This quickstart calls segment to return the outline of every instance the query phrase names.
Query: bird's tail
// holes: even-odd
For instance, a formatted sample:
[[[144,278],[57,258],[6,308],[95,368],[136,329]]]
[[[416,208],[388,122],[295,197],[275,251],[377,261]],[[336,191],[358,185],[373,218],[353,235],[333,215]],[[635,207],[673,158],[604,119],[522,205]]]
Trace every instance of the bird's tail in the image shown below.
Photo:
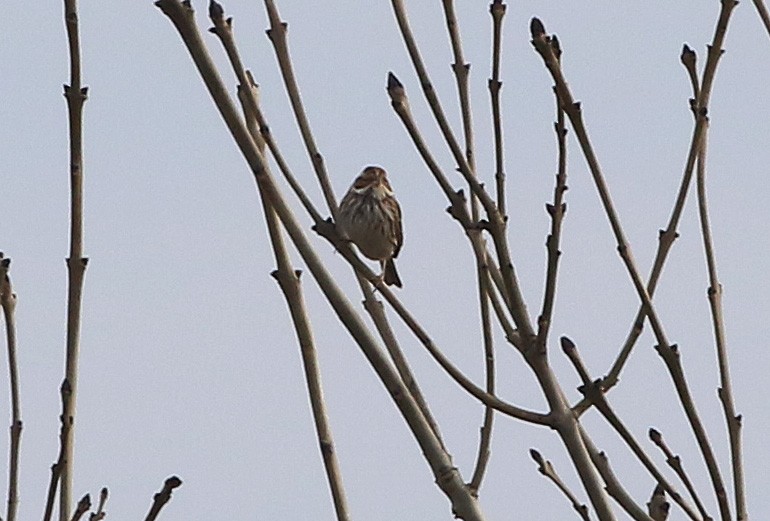
[[[394,285],[400,288],[402,287],[402,283],[396,269],[395,264],[393,259],[388,259],[384,264],[384,280],[385,284],[390,285]]]

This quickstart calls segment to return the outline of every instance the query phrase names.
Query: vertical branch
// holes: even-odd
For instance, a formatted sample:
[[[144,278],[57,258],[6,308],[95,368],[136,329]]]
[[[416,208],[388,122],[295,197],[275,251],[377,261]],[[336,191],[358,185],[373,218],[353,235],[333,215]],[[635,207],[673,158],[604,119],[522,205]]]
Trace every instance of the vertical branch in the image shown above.
[[[491,395],[495,394],[495,363],[490,311],[490,295],[493,290],[490,286],[490,281],[485,267],[480,265],[477,270],[479,281],[479,299],[485,360],[485,391]],[[485,408],[483,421],[480,431],[480,439],[476,463],[469,487],[472,493],[477,495],[486,470],[490,455],[490,450],[494,413],[494,409],[487,405]]]
[[[722,305],[722,286],[718,278],[713,242],[709,220],[705,179],[706,173],[705,165],[706,161],[708,124],[704,129],[697,165],[696,182],[699,214],[709,279],[708,297],[711,310],[720,376],[720,385],[718,395],[723,407],[727,425],[730,444],[737,520],[742,521],[747,519],[741,443],[741,416],[736,414],[733,398],[726,345],[724,319]]]
[[[349,521],[351,517],[348,508],[341,472],[334,448],[333,438],[325,403],[315,343],[309,318],[307,314],[300,284],[300,271],[293,270],[276,212],[264,194],[262,186],[258,185],[265,218],[276,262],[277,268],[272,274],[278,283],[285,297],[295,329],[300,347],[303,365],[316,431],[338,521]],[[225,20],[221,5],[212,0],[209,9],[209,14],[214,26],[211,31],[219,37],[230,59],[232,67],[239,81],[238,91],[244,114],[244,119],[250,134],[260,153],[264,155],[266,143],[259,132],[257,120],[258,102],[256,95],[256,87],[244,69],[237,50],[232,29],[231,19]]]
[[[548,259],[545,288],[542,309],[538,322],[538,345],[545,348],[552,317],[556,290],[558,263],[561,253],[559,249],[562,225],[567,207],[563,201],[564,193],[567,189],[566,180],[567,175],[566,168],[566,139],[567,131],[565,124],[564,111],[559,102],[558,94],[554,91],[557,117],[554,127],[557,139],[558,155],[558,167],[554,192],[554,204],[546,204],[546,209],[551,218],[551,231],[546,241]],[[551,41],[556,59],[560,61],[561,52],[555,35]]]
[[[8,358],[11,405],[11,420],[10,435],[8,493],[6,521],[15,521],[18,507],[18,485],[20,444],[22,428],[19,387],[18,365],[16,357],[17,349],[15,311],[17,299],[16,295],[13,291],[11,282],[8,273],[10,266],[10,258],[4,258],[0,251],[0,307],[2,307],[6,328],[6,335]]]
[[[504,151],[502,133],[502,119],[500,107],[500,91],[502,87],[502,81],[500,81],[500,66],[502,35],[502,23],[507,7],[502,0],[494,0],[490,5],[490,12],[493,22],[492,75],[488,82],[488,86],[490,93],[494,134],[495,156],[495,173],[497,206],[501,214],[505,217],[507,216],[505,190]]]
[[[454,58],[454,62],[451,67],[455,75],[461,112],[465,145],[465,157],[471,174],[476,176],[472,117],[468,86],[470,66],[464,59],[458,24],[453,0],[442,0],[443,7]],[[485,362],[486,392],[494,394],[495,372],[493,341],[491,328],[488,292],[490,290],[486,273],[486,252],[480,230],[468,234],[476,252],[476,268]],[[489,459],[494,413],[492,407],[486,406],[482,425],[477,459],[474,472],[469,486],[473,494],[477,494]],[[470,187],[471,220],[474,224],[479,221],[479,202]]]
[[[476,174],[474,151],[473,129],[468,87],[470,64],[465,62],[463,54],[457,19],[454,8],[454,0],[442,0],[448,30],[454,58],[454,62],[451,66],[455,76],[460,104],[465,146],[465,158],[471,173]],[[472,220],[478,221],[478,202],[476,196],[471,196]]]
[[[70,170],[71,209],[70,222],[70,250],[67,264],[69,279],[68,295],[65,385],[62,385],[63,393],[62,428],[60,440],[62,447],[61,458],[60,521],[66,521],[72,509],[72,488],[74,461],[74,427],[77,392],[78,366],[83,282],[87,261],[83,256],[83,168],[82,115],[83,105],[87,97],[87,87],[81,87],[81,69],[77,0],[64,0],[65,23],[68,39],[70,62],[70,84],[63,86],[69,114]]]

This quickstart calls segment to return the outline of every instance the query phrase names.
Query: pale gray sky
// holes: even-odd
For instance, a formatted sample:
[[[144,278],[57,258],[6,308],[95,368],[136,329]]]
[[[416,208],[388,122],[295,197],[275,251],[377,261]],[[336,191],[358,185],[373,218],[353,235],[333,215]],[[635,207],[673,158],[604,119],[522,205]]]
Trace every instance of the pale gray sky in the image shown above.
[[[183,480],[162,519],[335,519],[312,425],[296,341],[283,298],[269,273],[274,267],[253,179],[214,107],[175,29],[151,2],[84,2],[80,3],[84,82],[91,90],[85,109],[85,250],[91,261],[86,274],[76,446],[76,495],[110,487],[110,518],[141,519],[166,476],[177,473]],[[693,0],[658,4],[511,2],[506,15],[503,58],[503,98],[512,250],[532,317],[539,311],[545,264],[544,242],[550,223],[542,205],[552,199],[555,152],[551,80],[529,42],[529,18],[537,15],[562,41],[565,71],[576,98],[583,102],[585,119],[638,262],[647,274],[661,228],[666,225],[685,161],[692,125],[689,83],[678,58],[683,43],[690,43],[703,63],[720,4]],[[339,197],[365,164],[385,166],[404,209],[405,242],[398,264],[405,287],[399,294],[447,355],[480,384],[483,380],[472,258],[461,229],[443,212],[446,204],[391,109],[385,91],[386,73],[392,69],[405,85],[414,110],[443,168],[455,168],[427,111],[388,2],[279,1],[307,111]],[[39,518],[58,445],[59,388],[63,368],[68,202],[66,108],[60,87],[69,77],[61,4],[10,2],[0,22],[0,250],[13,259],[12,278],[17,292],[23,420],[20,518]],[[770,304],[766,266],[768,102],[770,43],[750,2],[743,2],[734,13],[713,95],[708,175],[714,236],[725,295],[726,320],[737,407],[743,415],[749,513],[759,520],[770,508],[765,490],[770,355],[764,345]],[[331,421],[352,512],[356,519],[449,520],[451,513],[403,420],[360,352],[336,321],[308,273],[303,279],[316,335]],[[572,399],[579,380],[558,350],[558,335],[573,337],[595,378],[609,369],[638,306],[578,147],[570,140],[569,192],[551,360]],[[655,300],[670,339],[680,345],[687,375],[729,483],[726,431],[716,392],[718,378],[705,290],[707,281],[695,208],[691,200]],[[576,519],[569,504],[536,470],[527,449],[537,446],[587,502],[555,433],[497,417],[492,459],[480,498],[488,519]],[[712,516],[718,515],[704,469],[652,337],[645,333],[610,400],[661,467],[666,465],[645,439],[650,425],[662,431],[699,486]],[[234,0],[223,5],[234,21],[244,60],[260,84],[264,111],[292,169],[322,204],[279,77],[261,2]],[[434,364],[396,320],[395,326],[462,475],[470,480],[483,410]],[[471,77],[479,172],[491,184],[492,148],[487,82],[490,56],[489,3],[459,0],[457,7]],[[456,130],[460,129],[450,51],[440,3],[410,1],[410,17],[435,85]],[[645,503],[654,484],[604,422],[593,412],[584,421],[637,501]],[[545,403],[519,356],[498,338],[500,394],[515,403],[542,410]],[[361,298],[349,270],[323,239],[312,240],[355,303]],[[205,2],[194,1],[201,27],[208,28]],[[225,64],[215,36],[207,36],[214,56]],[[0,418],[8,418],[8,399],[1,399]],[[7,429],[0,429],[0,447],[7,447]],[[676,508],[670,520],[685,519]]]

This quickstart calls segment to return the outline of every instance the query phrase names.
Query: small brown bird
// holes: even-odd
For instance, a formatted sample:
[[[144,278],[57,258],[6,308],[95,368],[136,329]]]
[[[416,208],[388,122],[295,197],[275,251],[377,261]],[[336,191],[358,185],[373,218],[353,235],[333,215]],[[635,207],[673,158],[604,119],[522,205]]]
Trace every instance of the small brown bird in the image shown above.
[[[402,283],[395,268],[394,259],[398,254],[402,246],[403,240],[401,210],[390,185],[385,170],[376,166],[367,166],[354,182],[340,203],[339,214],[340,224],[343,230],[367,258],[380,261],[383,272],[383,279],[386,284],[402,287]]]

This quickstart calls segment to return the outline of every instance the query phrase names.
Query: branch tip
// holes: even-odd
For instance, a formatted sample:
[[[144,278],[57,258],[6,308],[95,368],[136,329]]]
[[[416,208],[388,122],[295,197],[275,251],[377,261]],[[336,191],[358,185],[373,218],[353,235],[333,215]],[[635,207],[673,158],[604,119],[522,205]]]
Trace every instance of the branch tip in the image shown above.
[[[219,20],[223,18],[224,14],[224,10],[221,4],[215,1],[216,0],[211,0],[209,6],[209,16],[212,20],[217,19]]]
[[[533,40],[543,37],[546,33],[545,28],[543,24],[537,17],[533,17],[530,24],[530,29],[531,35]]]
[[[494,0],[490,5],[490,12],[493,17],[497,17],[502,18],[506,11],[507,7],[502,0]]]
[[[577,348],[572,340],[565,336],[560,337],[560,342],[563,352],[568,355],[573,351]]]
[[[544,460],[541,454],[535,449],[533,448],[529,450],[529,452],[531,457],[538,465],[543,466],[544,464]]]
[[[393,72],[388,71],[387,88],[390,89],[403,89],[403,85],[398,79]]]

